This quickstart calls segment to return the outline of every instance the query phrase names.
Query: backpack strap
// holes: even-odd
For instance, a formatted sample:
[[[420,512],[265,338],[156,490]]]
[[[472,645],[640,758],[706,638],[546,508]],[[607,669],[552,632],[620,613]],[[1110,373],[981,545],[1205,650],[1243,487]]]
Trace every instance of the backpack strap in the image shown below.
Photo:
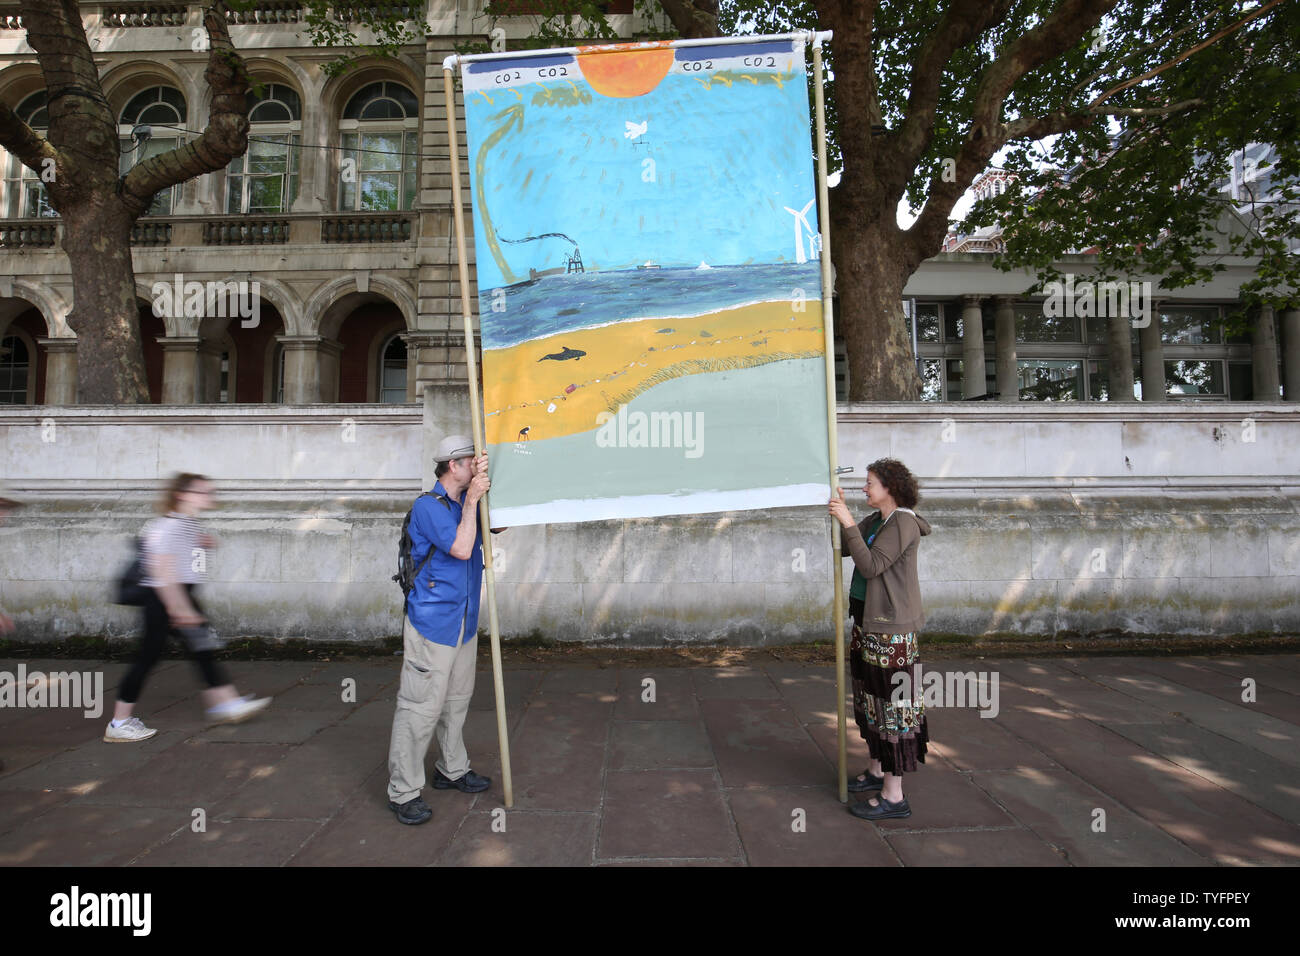
[[[412,583],[414,587],[414,578],[418,578],[423,569],[436,551],[436,545],[431,543],[430,550],[413,573],[413,579]],[[450,513],[450,503],[447,497],[432,491],[422,493],[421,498],[427,496],[433,497],[441,501]]]

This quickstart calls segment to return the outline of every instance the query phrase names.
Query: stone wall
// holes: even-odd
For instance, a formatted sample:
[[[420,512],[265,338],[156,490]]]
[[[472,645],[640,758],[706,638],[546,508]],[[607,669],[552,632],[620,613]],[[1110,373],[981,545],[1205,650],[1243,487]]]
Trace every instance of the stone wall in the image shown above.
[[[903,459],[922,479],[921,513],[935,526],[919,554],[928,632],[1045,634],[1062,631],[1215,634],[1300,631],[1300,408],[1226,404],[1004,406],[997,403],[840,406],[840,462],[857,468],[844,482],[855,515],[866,510],[861,488],[866,462],[886,454]],[[111,581],[128,559],[130,538],[149,516],[160,480],[179,469],[203,471],[217,482],[220,506],[204,520],[223,545],[209,558],[205,604],[223,634],[328,640],[371,640],[400,633],[400,599],[392,576],[400,521],[419,486],[432,484],[429,448],[443,430],[468,430],[464,394],[430,389],[426,407],[357,405],[15,409],[0,412],[1,469],[13,495],[29,504],[0,529],[0,606],[15,619],[23,640],[135,633],[137,611],[108,604]],[[831,629],[829,524],[821,508],[791,509],[510,529],[494,540],[502,633],[581,641],[778,643],[825,639]]]

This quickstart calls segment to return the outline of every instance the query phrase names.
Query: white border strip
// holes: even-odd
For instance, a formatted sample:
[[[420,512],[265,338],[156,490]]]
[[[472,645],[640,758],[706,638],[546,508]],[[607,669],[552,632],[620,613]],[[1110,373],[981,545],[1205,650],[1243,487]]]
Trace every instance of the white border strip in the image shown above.
[[[810,30],[778,35],[765,35],[688,39],[672,41],[666,45],[660,41],[637,43],[594,45],[616,47],[609,52],[620,52],[625,50],[667,48],[673,49],[699,46],[738,45],[784,40],[800,40],[812,43],[814,47],[820,48],[833,37],[833,31],[814,31]],[[520,50],[468,55],[452,54],[443,60],[443,71],[451,70],[462,63],[507,59],[517,59],[535,56],[552,56],[560,54],[579,55],[589,54],[598,50],[571,47],[539,50]]]

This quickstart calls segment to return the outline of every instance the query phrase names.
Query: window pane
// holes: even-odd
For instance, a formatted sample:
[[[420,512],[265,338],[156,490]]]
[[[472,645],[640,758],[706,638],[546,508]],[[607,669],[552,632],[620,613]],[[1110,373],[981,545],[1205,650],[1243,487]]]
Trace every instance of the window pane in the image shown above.
[[[228,176],[227,181],[227,193],[228,197],[227,206],[227,210],[228,214],[237,214],[243,211],[241,207],[242,199],[243,178],[240,176]]]
[[[394,211],[398,209],[398,178],[396,174],[380,175],[368,173],[360,177],[361,193],[361,208],[365,210]]]
[[[942,401],[941,360],[934,359],[932,360],[923,360],[921,368],[922,375],[921,401]]]
[[[254,173],[279,173],[284,171],[287,160],[288,147],[283,143],[283,137],[273,137],[277,142],[254,141],[250,140],[248,147],[249,172]]]
[[[1197,344],[1218,343],[1222,341],[1222,331],[1218,323],[1218,308],[1182,308],[1178,309],[1162,309],[1160,313],[1160,324],[1162,342],[1173,344]]]
[[[917,335],[918,341],[925,342],[938,342],[940,338],[940,330],[939,305],[935,302],[916,305]]]
[[[1042,304],[1014,306],[1016,317],[1016,342],[1080,342],[1079,318],[1075,317],[1045,315]]]
[[[359,159],[360,167],[365,170],[388,171],[396,171],[402,169],[402,146],[403,138],[401,133],[364,133],[361,138],[361,148],[369,152],[361,152]]]
[[[1222,361],[1166,361],[1165,366],[1166,392],[1170,395],[1224,395],[1223,366]]]
[[[289,122],[294,118],[287,107],[282,103],[270,101],[257,104],[251,111],[249,115],[250,122],[264,122],[268,123],[275,122]]]
[[[1058,401],[1077,400],[1082,397],[1082,362],[1074,360],[1032,360],[1017,362],[1020,399],[1030,401]]]
[[[282,189],[283,181],[281,177],[256,177],[250,178],[249,187],[249,212],[282,212]]]

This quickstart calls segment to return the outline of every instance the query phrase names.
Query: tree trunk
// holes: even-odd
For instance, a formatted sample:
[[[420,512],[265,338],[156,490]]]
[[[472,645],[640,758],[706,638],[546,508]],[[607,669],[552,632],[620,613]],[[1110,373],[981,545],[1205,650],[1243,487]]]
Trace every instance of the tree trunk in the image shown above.
[[[902,310],[903,290],[911,271],[900,255],[896,223],[871,224],[855,221],[848,198],[839,196],[848,184],[843,182],[835,189],[837,202],[832,204],[832,255],[836,268],[836,310],[834,319],[843,336],[847,350],[849,401],[918,401],[920,396],[920,379],[914,359],[910,331]]]
[[[145,371],[130,241],[133,219],[114,195],[76,211],[64,220],[63,246],[68,256],[73,283],[74,307],[67,322],[77,335],[78,402],[85,404],[142,404],[150,401]]]

